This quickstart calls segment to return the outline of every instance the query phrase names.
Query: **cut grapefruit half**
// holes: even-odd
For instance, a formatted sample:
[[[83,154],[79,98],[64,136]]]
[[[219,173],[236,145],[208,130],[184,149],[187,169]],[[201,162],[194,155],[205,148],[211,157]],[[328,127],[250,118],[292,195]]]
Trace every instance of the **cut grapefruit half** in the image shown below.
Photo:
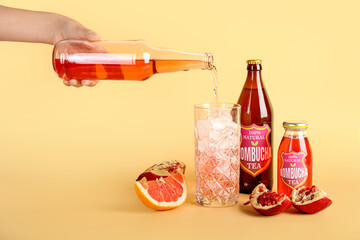
[[[185,202],[187,194],[187,190],[185,178],[182,172],[178,171],[168,176],[157,178],[158,179],[148,181],[144,178],[141,180],[135,182],[135,190],[137,195],[144,205],[152,209],[159,210],[165,210],[172,209],[181,205]]]

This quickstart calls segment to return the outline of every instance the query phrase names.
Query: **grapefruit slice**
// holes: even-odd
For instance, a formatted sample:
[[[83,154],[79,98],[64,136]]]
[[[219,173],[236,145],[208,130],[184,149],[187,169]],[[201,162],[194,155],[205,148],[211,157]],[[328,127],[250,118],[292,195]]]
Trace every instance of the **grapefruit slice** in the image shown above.
[[[152,209],[159,210],[166,210],[171,209],[177,207],[181,205],[185,202],[187,194],[186,180],[183,174],[183,168],[179,167],[178,170],[174,170],[170,171],[166,174],[154,178],[154,175],[150,175],[152,180],[148,180],[145,176],[140,178],[141,174],[135,184],[135,190],[137,195],[144,205]],[[164,166],[160,164],[155,166]]]

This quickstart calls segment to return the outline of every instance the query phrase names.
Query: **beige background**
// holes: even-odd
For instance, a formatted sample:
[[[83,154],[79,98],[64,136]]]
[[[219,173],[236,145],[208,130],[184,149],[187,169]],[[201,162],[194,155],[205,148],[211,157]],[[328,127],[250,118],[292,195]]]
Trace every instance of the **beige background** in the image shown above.
[[[360,148],[359,45],[359,1],[248,1],[196,1],[192,0],[172,1],[140,1],[31,0],[4,0],[1,4],[28,9],[58,12],[74,18],[102,34],[103,39],[115,40],[144,39],[154,46],[199,53],[210,52],[214,54],[220,78],[219,87],[220,101],[236,102],[246,76],[246,59],[251,58],[263,58],[263,77],[273,105],[275,117],[274,146],[276,152],[283,133],[281,122],[287,119],[304,119],[310,123],[309,134],[314,156],[314,183],[326,190],[334,203],[327,211],[314,215],[299,214],[294,210],[272,217],[264,217],[242,204],[226,209],[208,209],[194,205],[193,114],[192,104],[212,101],[212,85],[209,72],[199,70],[154,76],[145,82],[102,82],[95,87],[78,89],[65,87],[52,71],[51,58],[52,45],[0,42],[0,71],[1,77],[0,100],[0,240],[161,239],[202,239],[247,239],[251,237],[285,239],[359,239],[358,215]],[[147,166],[170,159],[177,159],[186,162],[189,191],[188,202],[179,209],[165,212],[155,212],[144,207],[137,198],[133,189],[133,181]],[[241,195],[241,204],[248,196]]]

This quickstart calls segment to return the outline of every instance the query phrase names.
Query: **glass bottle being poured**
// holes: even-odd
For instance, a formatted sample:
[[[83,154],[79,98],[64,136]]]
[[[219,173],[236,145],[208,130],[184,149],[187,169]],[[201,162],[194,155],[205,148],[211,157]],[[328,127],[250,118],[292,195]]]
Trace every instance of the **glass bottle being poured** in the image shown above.
[[[164,73],[195,69],[206,69],[214,71],[213,60],[213,56],[207,53],[201,54],[188,53],[166,49],[155,48],[143,41],[108,41],[90,42],[82,40],[65,40],[57,43],[54,48],[53,53],[53,68],[60,78],[67,80],[71,79],[82,80],[137,80],[141,81],[147,79],[153,75],[159,73]]]

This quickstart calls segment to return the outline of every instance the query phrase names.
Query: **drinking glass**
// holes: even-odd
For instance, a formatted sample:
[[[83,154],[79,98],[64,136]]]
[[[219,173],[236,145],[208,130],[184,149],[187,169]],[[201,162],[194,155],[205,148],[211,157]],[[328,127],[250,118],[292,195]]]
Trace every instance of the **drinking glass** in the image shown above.
[[[240,104],[222,103],[214,104],[208,103],[206,104],[199,104],[194,106],[194,112],[195,124],[194,128],[195,136],[195,146],[196,200],[198,204],[210,207],[222,207],[233,206],[238,202],[239,190],[240,158]]]

